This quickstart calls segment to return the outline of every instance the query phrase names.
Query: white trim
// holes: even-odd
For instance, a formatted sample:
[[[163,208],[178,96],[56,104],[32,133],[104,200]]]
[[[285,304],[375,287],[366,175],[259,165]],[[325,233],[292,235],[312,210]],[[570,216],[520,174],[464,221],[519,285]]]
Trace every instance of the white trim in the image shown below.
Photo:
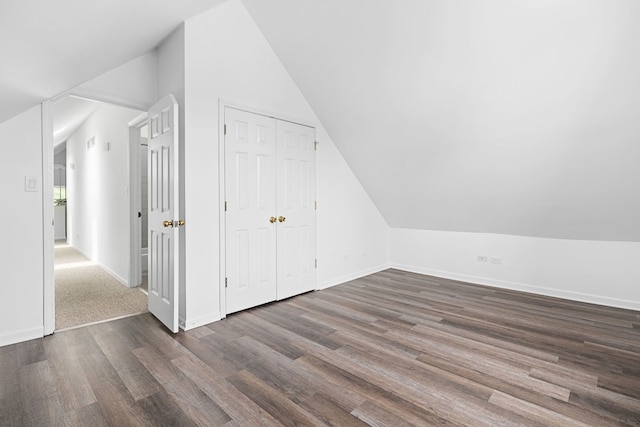
[[[81,255],[89,260],[96,265],[99,265],[92,259],[94,258],[83,250],[76,246],[72,244],[69,244],[69,248],[70,247],[77,252],[81,254]]]
[[[129,282],[125,279],[103,264],[101,263],[94,264],[103,270],[113,278],[119,282],[124,286],[128,288],[132,288],[137,286],[130,286]]]
[[[317,145],[318,127],[313,127],[313,139],[314,173],[314,189],[313,187],[314,195],[314,273],[313,271],[315,287],[316,291],[319,285],[318,282],[318,267],[319,263],[318,256],[318,201],[317,203],[318,195],[318,160]]]
[[[51,102],[45,101],[41,104],[42,154],[42,212],[43,226],[42,230],[43,242],[43,330],[45,335],[53,334],[55,328],[55,287],[54,264],[54,217],[53,194],[54,180],[53,176],[54,164],[53,112]]]
[[[219,192],[218,190],[219,200],[219,293],[219,306],[220,318],[226,318],[226,285],[225,281],[226,275],[226,218],[225,203],[226,195],[225,191],[226,187],[225,174],[225,136],[224,132],[225,120],[225,108],[229,104],[219,99],[218,102],[218,131],[219,135],[218,140],[218,157],[219,161],[218,174]]]
[[[101,263],[94,260],[91,256],[81,249],[72,245],[68,245],[73,249],[87,259],[91,260],[91,266],[96,266],[100,268],[108,274],[114,279],[121,283],[124,287],[136,287],[134,286],[130,286],[126,279],[122,277],[109,268],[105,265]]]
[[[223,319],[220,313],[211,313],[204,316],[201,316],[194,319],[190,319],[187,323],[184,318],[180,317],[179,321],[179,325],[182,330],[186,331],[200,327]]]
[[[62,93],[50,99],[52,103],[56,103],[65,99],[68,97],[77,97],[111,104],[137,110],[144,111],[148,110],[149,105],[130,99],[122,97],[81,88],[75,88]]]
[[[380,265],[362,270],[335,278],[330,279],[323,282],[318,285],[317,290],[325,289],[352,281],[373,274],[389,269],[390,265],[387,263]]]
[[[63,328],[56,331],[56,333],[61,332],[82,328],[89,326],[96,325],[113,321],[140,315],[150,312],[147,311],[137,312],[139,313],[128,314],[112,318],[101,320],[85,324]]]
[[[131,127],[135,126],[136,127],[140,128],[147,124],[148,118],[148,113],[149,112],[145,111],[138,116],[129,122],[128,121],[128,126]]]
[[[421,274],[493,287],[504,289],[524,292],[582,302],[626,309],[635,310],[640,310],[640,301],[631,301],[605,297],[589,294],[561,290],[531,285],[523,283],[493,279],[485,277],[461,274],[444,271],[425,268],[415,266],[391,263],[391,268]]]
[[[42,327],[38,327],[36,328],[28,329],[10,333],[8,334],[0,335],[0,347],[4,346],[18,343],[34,339],[41,338],[44,336],[44,331]]]
[[[256,114],[275,119],[313,128],[317,130],[320,126],[320,123],[316,123],[282,114],[277,113],[251,105],[239,103],[221,98],[219,100],[219,109],[224,110],[224,107],[228,107],[254,114]]]
[[[140,204],[140,197],[141,189],[139,185],[140,166],[139,161],[139,145],[140,129],[146,125],[148,120],[148,113],[144,112],[128,123],[129,129],[129,154],[128,158],[129,188],[130,218],[129,228],[130,242],[129,276],[128,287],[136,287],[140,285],[141,273],[143,269],[141,263],[141,247],[140,222],[138,218],[138,207]]]
[[[175,220],[185,220],[186,216],[182,209],[181,199],[185,196],[183,177],[184,168],[180,166],[184,164],[184,154],[181,149],[182,145],[180,137],[180,130],[184,125],[180,119],[180,112],[181,108],[177,100],[173,94],[167,94],[159,99],[158,103],[167,97],[173,105],[171,121],[173,137],[172,145],[173,155],[173,165],[174,177],[169,176],[171,190],[173,193],[173,215]],[[186,265],[185,258],[185,251],[182,251],[185,232],[185,227],[173,227],[173,279],[174,283],[173,298],[173,312],[172,316],[173,324],[173,328],[170,328],[173,333],[179,332],[179,319],[181,290],[185,289],[185,298],[186,296],[186,284],[181,279],[187,275],[182,273]],[[150,259],[153,259],[152,253],[149,253]],[[149,136],[149,143],[151,143],[151,136]],[[151,128],[148,133],[151,135]],[[149,169],[148,174],[152,173]]]

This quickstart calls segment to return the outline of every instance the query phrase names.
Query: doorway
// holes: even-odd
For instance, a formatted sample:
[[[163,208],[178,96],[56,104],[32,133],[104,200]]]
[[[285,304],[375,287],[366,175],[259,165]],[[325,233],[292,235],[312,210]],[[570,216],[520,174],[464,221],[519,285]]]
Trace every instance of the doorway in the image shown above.
[[[140,285],[143,290],[148,292],[148,258],[149,254],[148,241],[148,230],[149,232],[148,221],[149,216],[148,207],[149,200],[148,193],[148,181],[149,177],[148,160],[147,162],[149,152],[148,147],[148,126],[145,119],[145,123],[137,132],[139,139],[135,145],[138,147],[138,157],[139,173],[136,174],[138,178],[139,185],[138,212],[138,234],[140,237],[140,256],[136,258],[140,260],[140,267],[138,276]]]
[[[148,292],[148,184],[148,158],[149,134],[147,113],[143,113],[128,123],[129,129],[129,160],[131,217],[130,230],[130,283],[136,286],[140,286],[143,291]]]
[[[55,296],[55,331],[139,313],[147,310],[147,296],[139,290],[140,280],[132,280],[131,251],[131,201],[140,197],[130,183],[131,173],[130,122],[141,115],[141,111],[104,102],[69,95],[52,104],[53,139],[55,172],[65,170],[64,192],[60,184],[53,191],[58,205],[64,205],[64,235],[60,224],[62,213],[55,219],[54,270]],[[65,153],[63,163],[61,154]]]

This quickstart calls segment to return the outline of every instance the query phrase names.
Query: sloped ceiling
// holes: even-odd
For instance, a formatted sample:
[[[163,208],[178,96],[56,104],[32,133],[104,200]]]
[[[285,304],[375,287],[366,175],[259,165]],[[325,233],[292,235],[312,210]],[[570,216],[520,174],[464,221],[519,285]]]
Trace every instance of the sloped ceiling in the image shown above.
[[[1,0],[0,8],[0,123],[43,101],[81,84],[152,49],[185,20],[219,4],[225,0],[55,0]]]
[[[392,227],[438,230],[484,232],[571,239],[640,241],[640,2],[633,0],[241,0],[321,120],[367,192]],[[0,4],[0,122],[149,51],[184,20],[219,4],[225,0],[3,0]]]
[[[484,232],[555,238],[640,241],[640,2],[633,0],[377,0],[242,0],[248,10],[319,117],[370,196],[392,227],[438,230]]]
[[[58,102],[53,110],[54,148],[67,140],[70,136],[74,134],[87,118],[92,115],[99,106],[101,102],[70,96]]]

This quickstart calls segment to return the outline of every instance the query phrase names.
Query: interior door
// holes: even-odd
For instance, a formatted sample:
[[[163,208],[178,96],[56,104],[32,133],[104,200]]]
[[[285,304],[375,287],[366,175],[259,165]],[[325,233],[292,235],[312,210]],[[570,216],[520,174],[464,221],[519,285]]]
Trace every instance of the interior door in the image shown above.
[[[276,300],[276,239],[277,217],[275,193],[276,189],[276,162],[275,119],[227,107],[225,107],[225,140],[226,268],[226,300],[227,314]]]
[[[315,194],[315,129],[290,122],[277,120],[277,196],[278,218],[277,241],[277,300],[283,299],[315,289],[316,284],[315,263],[316,256],[315,247],[315,221],[316,217]]]
[[[148,169],[149,177],[149,207],[148,212],[149,231],[148,248],[149,252],[148,267],[149,280],[148,301],[149,311],[173,332],[179,332],[178,321],[179,269],[180,261],[179,242],[180,236],[179,227],[185,223],[180,220],[179,199],[179,186],[178,105],[173,95],[168,95],[153,106],[149,111]]]

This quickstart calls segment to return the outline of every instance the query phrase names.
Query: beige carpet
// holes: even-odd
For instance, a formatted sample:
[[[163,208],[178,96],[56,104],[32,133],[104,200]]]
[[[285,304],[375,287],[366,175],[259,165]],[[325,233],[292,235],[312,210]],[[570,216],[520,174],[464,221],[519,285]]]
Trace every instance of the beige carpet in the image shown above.
[[[68,328],[143,312],[147,311],[147,296],[138,288],[128,288],[119,282],[105,271],[66,244],[56,243],[55,248],[55,283],[56,317],[56,330]]]

